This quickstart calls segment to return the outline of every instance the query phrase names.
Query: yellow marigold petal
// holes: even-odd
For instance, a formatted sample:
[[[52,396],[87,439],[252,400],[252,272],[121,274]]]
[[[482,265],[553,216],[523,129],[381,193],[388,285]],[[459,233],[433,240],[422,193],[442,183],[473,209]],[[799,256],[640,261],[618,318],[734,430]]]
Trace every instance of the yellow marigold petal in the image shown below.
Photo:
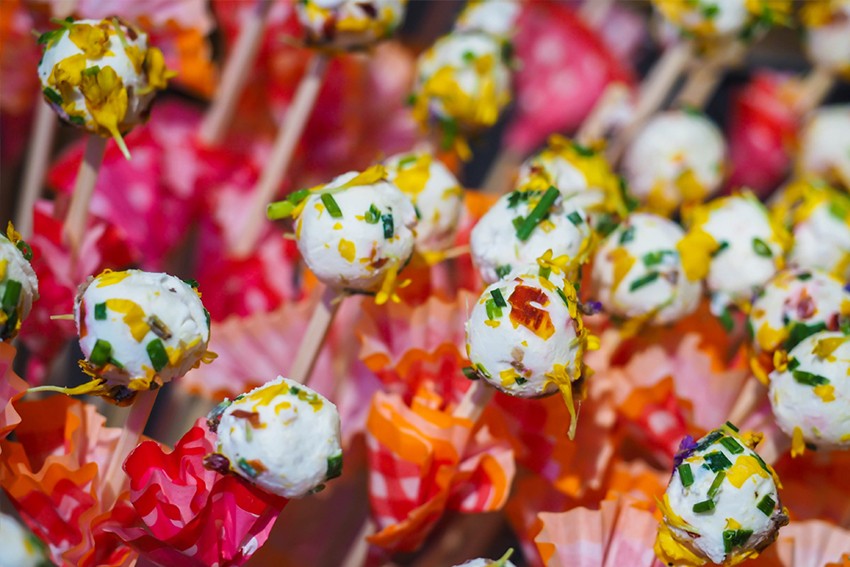
[[[802,430],[799,426],[794,428],[792,436],[791,455],[792,457],[796,457],[801,456],[805,453],[805,443]]]

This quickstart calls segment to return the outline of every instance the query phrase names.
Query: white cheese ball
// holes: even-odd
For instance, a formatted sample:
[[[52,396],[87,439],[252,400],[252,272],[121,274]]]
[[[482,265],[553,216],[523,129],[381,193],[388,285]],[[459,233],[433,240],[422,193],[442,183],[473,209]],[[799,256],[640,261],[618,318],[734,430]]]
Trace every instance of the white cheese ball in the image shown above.
[[[33,534],[22,525],[14,517],[0,512],[0,533],[3,537],[3,544],[0,548],[0,565],[7,567],[38,567],[51,564],[45,554],[44,544]]]
[[[475,371],[489,383],[504,393],[524,398],[550,395],[565,387],[581,378],[583,367],[583,354],[586,348],[586,332],[582,325],[581,316],[576,312],[575,293],[570,284],[554,273],[545,278],[533,273],[517,272],[486,288],[473,308],[466,325],[466,344],[468,357]]]
[[[748,9],[747,0],[698,0],[690,1],[652,0],[655,7],[672,23],[677,27],[685,31],[703,38],[715,38],[732,36],[741,32],[750,21],[751,15]]]
[[[698,441],[694,447],[684,448],[676,456],[677,463],[661,504],[661,510],[664,516],[656,543],[656,551],[664,562],[670,564],[700,565],[693,557],[724,565],[734,565],[748,557],[755,555],[775,540],[780,527],[789,523],[780,502],[773,470],[749,447],[753,442],[726,426],[710,433]]]
[[[664,324],[674,322],[691,313],[697,308],[702,294],[701,281],[691,281],[685,275],[677,246],[685,234],[682,228],[674,222],[656,215],[645,213],[637,213],[630,216],[615,230],[610,234],[597,251],[593,264],[592,280],[596,296],[608,313],[625,319],[644,318],[648,324]]]
[[[120,402],[122,388],[132,392],[157,388],[198,366],[207,353],[210,331],[209,317],[196,290],[184,281],[168,274],[131,270],[116,272],[107,270],[82,285],[75,301],[74,312],[81,349],[85,358],[81,363],[87,372],[106,381],[106,388],[123,387],[111,392],[116,401]]]
[[[780,348],[790,336],[795,326],[821,327],[825,330],[838,330],[841,319],[850,315],[850,293],[845,289],[842,281],[821,270],[782,270],[765,285],[753,302],[749,315],[749,323],[753,333],[753,345],[756,352],[772,352]]]
[[[388,180],[394,184],[411,199],[420,217],[416,229],[416,249],[424,253],[442,251],[454,244],[463,203],[464,193],[457,179],[445,165],[429,153],[407,153],[394,155],[385,161],[388,173]]]
[[[515,567],[514,563],[507,559],[492,560],[487,558],[476,558],[454,566],[455,567]],[[492,3],[498,0],[490,0]]]
[[[496,124],[501,111],[511,99],[510,85],[511,73],[503,57],[503,43],[491,36],[483,33],[468,33],[453,33],[442,37],[418,58],[414,91],[416,99],[414,113],[420,122],[426,124],[431,120],[454,123],[460,130],[473,132]]]
[[[301,0],[295,3],[296,14],[307,35],[307,44],[335,51],[345,51],[362,50],[392,35],[404,18],[406,0]]]
[[[38,68],[38,73],[45,98],[63,120],[103,136],[119,137],[146,119],[156,90],[164,89],[170,74],[165,67],[162,53],[157,49],[148,47],[147,35],[122,22],[118,27],[110,20],[81,20],[71,23],[62,22],[62,28],[52,32],[46,41],[44,54]]]
[[[708,269],[704,279],[712,296],[712,310],[719,315],[731,303],[747,306],[754,295],[784,264],[784,255],[788,242],[788,234],[773,222],[764,206],[751,193],[716,199],[692,210],[688,234],[679,246],[687,271],[693,279],[694,271]]]
[[[296,221],[297,246],[306,263],[320,281],[331,288],[369,292],[377,291],[389,271],[401,269],[412,254],[415,239],[416,213],[412,202],[394,184],[387,181],[385,175],[357,181],[361,174],[349,172],[339,176],[326,185],[310,192]],[[338,212],[331,211],[325,201],[335,204]]]
[[[782,371],[776,370],[770,374],[769,397],[777,423],[789,436],[802,435],[803,440],[820,448],[841,449],[850,449],[850,338],[839,332],[824,331],[809,336],[789,352],[787,367]]]
[[[850,105],[844,105],[824,106],[817,110],[809,120],[803,131],[797,163],[798,173],[819,176],[850,191]]]
[[[524,241],[520,237],[522,218],[526,220],[545,195],[544,191],[515,191],[502,196],[485,214],[472,229],[470,237],[470,246],[472,258],[483,280],[487,283],[495,282],[514,270],[536,265],[539,258],[548,253],[554,259],[563,257],[570,273],[585,262],[592,251],[593,235],[586,213],[558,195],[549,209],[548,216],[536,225]]]
[[[667,215],[683,204],[701,201],[717,192],[724,179],[727,148],[721,131],[714,123],[701,114],[685,111],[667,111],[659,114],[652,118],[635,138],[626,151],[623,163],[623,172],[631,193],[651,211]]]
[[[516,28],[521,6],[517,0],[470,0],[455,22],[455,30],[459,32],[482,32],[490,35],[508,39],[516,33]]]
[[[815,66],[824,68],[833,72],[846,75],[850,70],[850,1],[844,0],[833,0],[828,7],[828,12],[825,12],[822,4],[806,8],[805,3],[801,15],[801,20],[805,27],[803,37],[806,54]],[[812,17],[807,17],[809,13]]]
[[[29,315],[34,301],[38,299],[38,282],[36,274],[20,248],[6,237],[0,234],[0,341],[8,341],[16,336],[24,319]],[[29,247],[24,243],[22,247],[29,252]]]
[[[340,443],[340,419],[336,406],[318,393],[292,380],[280,377],[238,397],[223,410],[216,430],[218,437],[215,451],[228,459],[230,470],[269,492],[287,498],[302,497],[320,488],[326,481],[340,475],[342,468],[342,451]]]

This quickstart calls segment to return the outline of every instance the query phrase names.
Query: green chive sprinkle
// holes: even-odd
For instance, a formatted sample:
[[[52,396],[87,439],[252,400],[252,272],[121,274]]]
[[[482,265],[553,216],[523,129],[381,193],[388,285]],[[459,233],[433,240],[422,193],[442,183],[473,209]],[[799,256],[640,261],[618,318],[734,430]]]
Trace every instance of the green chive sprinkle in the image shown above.
[[[238,468],[242,471],[248,476],[253,479],[257,478],[258,473],[255,468],[248,463],[244,458],[240,458],[237,462]]]
[[[60,105],[64,102],[60,94],[56,91],[49,87],[46,87],[42,90],[45,97],[55,104]]]
[[[110,360],[112,352],[111,344],[107,341],[98,338],[89,356],[89,361],[93,364],[100,366],[104,365]]]
[[[83,70],[82,73],[83,76],[92,76],[98,74],[100,71],[100,67],[96,65],[91,67],[90,67]]]
[[[33,256],[32,249],[29,244],[22,240],[19,240],[16,244],[16,246],[21,252],[24,257],[27,261],[31,261]]]
[[[735,432],[739,432],[739,428],[729,421],[726,421],[725,425],[730,429],[734,431]]]
[[[787,369],[792,371],[796,369],[800,366],[800,364],[799,360],[794,357],[793,357],[788,361],[787,365]]]
[[[342,218],[342,213],[338,205],[332,195],[328,193],[323,193],[320,198],[322,202],[325,206],[329,213],[332,218]]]
[[[794,322],[789,332],[789,336],[783,345],[785,350],[789,352],[802,341],[815,333],[826,330],[827,328],[826,324],[822,322],[810,325],[798,322]]]
[[[147,353],[155,371],[159,371],[167,365],[169,361],[165,348],[161,340],[158,338],[149,342],[146,346]]]
[[[713,500],[709,499],[704,501],[698,502],[694,504],[692,510],[696,513],[701,513],[710,511],[715,508],[715,504]]]
[[[399,160],[398,165],[399,168],[404,168],[405,166],[410,164],[416,162],[417,158],[416,154],[411,154]]]
[[[474,367],[470,366],[462,367],[462,371],[465,377],[470,380],[476,380],[480,379],[480,376]]]
[[[628,226],[630,227],[625,228],[619,239],[619,244],[623,245],[633,240],[634,238],[635,228],[632,226]]]
[[[554,186],[550,186],[530,213],[521,226],[517,229],[516,234],[517,238],[521,241],[526,241],[537,226],[549,213],[550,209],[560,194],[558,190]]]
[[[567,307],[569,307],[569,301],[566,295],[562,289],[556,287],[556,292],[562,300]]]
[[[800,281],[807,281],[811,279],[812,275],[810,272],[802,272],[798,274],[797,279]]]
[[[523,225],[525,221],[525,217],[521,216],[516,217],[512,220],[512,224],[515,230],[515,231],[519,231],[520,229]]]
[[[727,332],[731,332],[734,328],[734,320],[730,311],[727,307],[719,316],[719,321],[724,328]]]
[[[571,221],[575,226],[580,226],[584,222],[582,217],[577,211],[573,211],[567,215],[567,219]]]
[[[707,494],[709,498],[714,498],[719,490],[726,476],[726,472],[720,471],[715,477],[713,481],[708,490]]]
[[[521,376],[516,376],[515,381],[516,384],[519,385],[525,384],[527,381],[527,379]]]
[[[710,256],[713,258],[715,257],[725,250],[730,246],[728,241],[721,241],[719,244],[718,248],[711,252]]]
[[[776,503],[771,497],[770,495],[766,495],[758,502],[757,507],[758,509],[767,516],[770,517],[774,509]]]
[[[74,115],[70,115],[69,117],[69,121],[73,124],[79,126],[84,126],[85,124],[85,118],[82,116]]]
[[[327,458],[327,467],[326,480],[328,480],[339,477],[342,473],[343,465],[343,456],[341,452],[340,454]]]
[[[290,217],[292,214],[296,206],[291,201],[286,200],[271,203],[267,206],[266,215],[269,220],[277,220]]]
[[[295,205],[299,204],[310,195],[310,189],[300,189],[289,194],[285,199]]]
[[[801,384],[811,386],[816,386],[829,384],[831,382],[826,377],[805,371],[799,370],[793,370],[792,375],[795,381]]]
[[[507,307],[507,304],[504,299],[500,289],[496,288],[496,289],[491,290],[491,295],[497,307]]]
[[[392,214],[385,214],[381,216],[383,228],[383,234],[385,239],[389,239],[393,237],[394,231],[394,222]]]
[[[492,375],[486,369],[482,364],[478,363],[476,365],[478,372],[486,378],[492,378]]]
[[[635,291],[655,281],[659,278],[660,274],[657,272],[650,272],[644,276],[635,280],[630,284],[629,289],[631,291]]]
[[[694,448],[694,451],[700,452],[716,442],[723,437],[723,433],[719,431],[715,430],[710,433],[698,442]]]
[[[718,472],[730,468],[732,464],[724,453],[717,451],[709,453],[704,456],[706,463],[702,466],[706,466],[713,472]]]
[[[105,302],[101,303],[97,303],[94,308],[94,316],[95,320],[104,320],[107,318],[106,303]]]
[[[655,251],[649,252],[642,257],[642,261],[646,267],[651,267],[663,263],[665,257],[670,256],[675,256],[676,252],[672,250],[659,250]]]
[[[742,530],[723,530],[724,549],[727,554],[734,548],[743,545],[749,538],[753,534],[752,530],[740,529]]]
[[[725,437],[720,440],[720,442],[723,446],[733,454],[739,454],[743,452],[744,448],[734,439],[730,437]]]
[[[6,283],[6,288],[3,295],[2,302],[3,310],[8,312],[16,309],[22,290],[22,285],[20,281],[10,279]]]
[[[291,386],[289,390],[289,394],[292,395],[297,395],[299,394],[301,390],[297,387],[295,386]]]
[[[690,465],[687,463],[682,463],[677,468],[680,478],[683,487],[688,487],[692,485],[694,481],[693,474]]]
[[[771,258],[773,255],[768,245],[762,240],[758,238],[754,238],[752,242],[753,249],[757,255],[764,257]]]
[[[364,219],[366,223],[373,224],[377,224],[381,218],[381,214],[379,210],[374,204],[371,204],[369,208],[364,215]]]
[[[498,307],[493,299],[486,299],[485,305],[487,316],[489,320],[493,320],[501,318],[502,314],[502,310]]]
[[[498,278],[501,279],[505,277],[510,273],[512,269],[510,265],[501,265],[496,267],[495,271]]]

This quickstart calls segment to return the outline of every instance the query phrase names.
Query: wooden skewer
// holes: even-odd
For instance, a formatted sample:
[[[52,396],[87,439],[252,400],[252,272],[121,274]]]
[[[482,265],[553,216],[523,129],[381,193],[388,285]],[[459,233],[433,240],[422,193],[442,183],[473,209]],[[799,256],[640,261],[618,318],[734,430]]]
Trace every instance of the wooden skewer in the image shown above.
[[[750,376],[745,382],[729,414],[728,419],[731,423],[736,424],[742,423],[758,406],[765,398],[767,389],[756,377]]]
[[[83,159],[78,172],[70,206],[63,227],[63,237],[70,247],[73,259],[76,259],[86,229],[89,207],[105,152],[108,139],[95,135],[88,135]]]
[[[325,287],[317,304],[314,309],[306,331],[300,344],[292,367],[289,372],[289,378],[293,380],[304,384],[308,383],[322,347],[344,296],[332,288]]]
[[[801,116],[806,114],[821,104],[835,84],[835,75],[830,71],[823,67],[816,67],[813,71],[806,76],[802,83],[799,99],[797,100],[796,109]]]
[[[30,138],[27,155],[20,199],[17,206],[14,224],[24,239],[32,236],[33,224],[33,212],[36,201],[40,197],[53,146],[58,120],[52,108],[42,99],[36,106],[34,129]]]
[[[727,68],[740,64],[746,53],[747,46],[741,41],[728,41],[712,56],[708,60],[692,69],[682,90],[678,93],[674,106],[679,108],[686,107],[700,109],[704,108],[715,92],[723,78]]]

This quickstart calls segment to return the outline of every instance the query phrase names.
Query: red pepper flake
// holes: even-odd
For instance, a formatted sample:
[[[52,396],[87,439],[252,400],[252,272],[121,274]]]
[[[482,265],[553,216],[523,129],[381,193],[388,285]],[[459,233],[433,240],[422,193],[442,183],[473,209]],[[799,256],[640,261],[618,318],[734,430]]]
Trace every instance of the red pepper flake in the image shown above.
[[[807,319],[813,316],[816,310],[815,303],[813,299],[805,288],[801,292],[799,300],[796,306],[797,317],[801,320]]]
[[[257,460],[249,460],[251,461],[246,461],[248,465],[250,465],[254,470],[259,475],[268,470],[261,461]]]
[[[260,417],[258,412],[241,410],[235,410],[230,414],[235,418],[247,419],[250,423],[252,427],[257,428],[261,428],[265,425],[260,422],[259,417]]]
[[[554,334],[555,329],[548,312],[541,308],[549,304],[549,299],[545,291],[529,286],[519,285],[513,291],[508,300],[511,306],[510,319],[514,326],[521,325],[525,327],[541,338],[546,340]],[[531,304],[537,303],[540,307]]]
[[[79,338],[81,339],[87,336],[86,315],[86,302],[83,300],[81,300],[79,310],[80,308],[79,327]]]

